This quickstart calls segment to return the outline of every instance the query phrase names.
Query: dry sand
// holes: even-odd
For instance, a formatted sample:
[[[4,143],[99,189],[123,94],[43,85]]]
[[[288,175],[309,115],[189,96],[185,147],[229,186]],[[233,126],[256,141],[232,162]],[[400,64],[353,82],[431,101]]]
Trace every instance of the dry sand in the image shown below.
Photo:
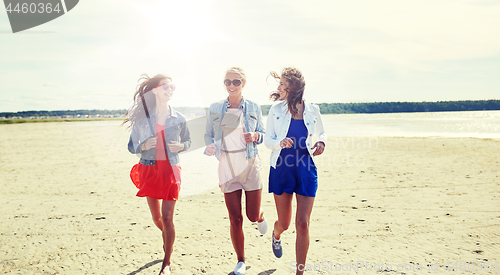
[[[412,268],[422,265],[423,270],[384,272],[390,274],[496,274],[500,271],[487,272],[476,264],[466,262],[488,261],[494,263],[500,260],[500,187],[500,140],[460,138],[341,138],[330,135],[328,146],[319,166],[319,189],[313,211],[310,229],[311,241],[307,263],[316,269],[305,274],[354,274],[355,263],[360,262],[357,274],[376,274],[380,264]],[[85,122],[0,125],[0,211],[0,273],[5,274],[157,274],[163,257],[160,231],[153,225],[145,199],[135,197],[136,190],[127,174],[137,158],[126,150],[129,132],[116,122]],[[222,195],[217,187],[216,162],[200,153],[182,156],[184,164],[183,190],[189,190],[189,186],[209,191],[184,197],[177,203],[175,221],[177,234],[172,257],[172,274],[231,274],[236,262],[229,235],[229,222]],[[255,225],[246,220],[244,226],[246,241],[247,274],[291,274],[291,262],[295,260],[294,244],[295,240],[294,225],[283,235],[284,257],[276,260],[271,251],[270,232],[261,237]],[[266,184],[262,201],[270,226],[276,218],[273,197],[268,193]],[[267,168],[269,163],[269,151],[260,145],[262,161]],[[447,262],[459,268],[455,272],[444,270]],[[468,268],[482,271],[460,271]],[[335,271],[342,267],[351,271]],[[264,170],[266,178],[269,169]]]

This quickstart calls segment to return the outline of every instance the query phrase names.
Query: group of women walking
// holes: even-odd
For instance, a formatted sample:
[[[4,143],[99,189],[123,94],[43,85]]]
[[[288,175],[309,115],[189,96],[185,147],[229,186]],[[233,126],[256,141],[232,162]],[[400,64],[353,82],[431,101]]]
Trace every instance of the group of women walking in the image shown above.
[[[223,81],[228,95],[226,99],[211,104],[208,113],[204,138],[206,146],[204,155],[215,156],[219,161],[218,171],[220,188],[223,193],[230,220],[230,236],[238,260],[233,274],[245,274],[246,269],[245,262],[242,205],[242,196],[244,191],[246,216],[251,222],[256,222],[260,234],[266,234],[268,226],[261,204],[263,181],[261,173],[262,167],[257,145],[263,143],[272,150],[270,159],[269,192],[274,194],[278,219],[273,224],[271,248],[275,256],[280,258],[283,253],[281,242],[282,233],[287,230],[291,222],[293,193],[296,193],[296,252],[297,274],[303,274],[309,243],[309,221],[318,185],[317,172],[314,157],[323,153],[327,141],[318,106],[307,102],[303,99],[305,83],[302,73],[296,68],[284,68],[280,75],[272,71],[270,75],[280,81],[277,90],[269,96],[275,102],[269,111],[265,130],[260,106],[244,97],[242,92],[247,80],[244,71],[236,66],[227,70]],[[173,109],[169,104],[175,89],[171,77],[160,75],[150,78],[144,74],[134,96],[134,103],[127,113],[125,122],[130,122],[131,134],[128,146],[129,152],[140,155],[140,161],[132,169],[130,175],[133,182],[139,190],[137,196],[146,198],[155,224],[162,232],[165,256],[159,274],[170,274],[170,259],[175,238],[173,215],[175,204],[179,197],[181,181],[181,168],[179,164],[179,152],[189,150],[191,140],[185,116]]]

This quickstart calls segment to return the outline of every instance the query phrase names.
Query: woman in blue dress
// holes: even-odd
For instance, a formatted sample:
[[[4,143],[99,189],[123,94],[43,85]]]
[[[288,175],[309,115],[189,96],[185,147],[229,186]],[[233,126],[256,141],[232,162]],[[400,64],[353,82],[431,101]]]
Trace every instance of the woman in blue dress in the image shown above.
[[[272,149],[270,162],[271,166],[269,178],[269,192],[274,194],[277,211],[278,219],[274,224],[274,230],[272,236],[272,246],[275,256],[279,258],[282,256],[281,237],[282,233],[287,230],[291,222],[293,193],[296,194],[297,209],[296,214],[296,274],[303,274],[309,243],[309,227],[310,217],[318,185],[317,171],[315,163],[314,156],[322,154],[325,148],[327,137],[323,127],[319,106],[304,101],[303,97],[305,85],[304,77],[298,69],[292,67],[284,68],[280,76],[276,72],[271,72],[271,76],[279,80],[278,91],[271,94],[271,99],[277,101],[270,109],[267,120],[266,133],[264,141],[267,148]],[[318,140],[313,144],[313,136]]]

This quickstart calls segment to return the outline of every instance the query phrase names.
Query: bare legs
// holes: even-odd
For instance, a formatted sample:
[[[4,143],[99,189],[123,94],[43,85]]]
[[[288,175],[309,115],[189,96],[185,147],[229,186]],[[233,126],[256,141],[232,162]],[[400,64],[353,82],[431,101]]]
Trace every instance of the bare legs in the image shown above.
[[[163,228],[162,233],[164,245],[165,254],[160,274],[162,274],[165,267],[170,265],[170,261],[171,255],[173,251],[173,246],[175,238],[175,227],[173,222],[173,218],[175,206],[176,201],[171,201],[163,200],[162,207],[162,216]]]
[[[175,206],[176,201],[172,201],[162,200],[161,209],[160,208],[160,200],[147,197],[148,204],[152,215],[153,220],[156,226],[162,231],[163,243],[163,247],[165,254],[161,269],[160,274],[164,274],[163,272],[166,266],[170,266],[170,260],[173,249],[173,245],[175,240],[175,227],[173,222],[173,218]]]
[[[274,224],[274,237],[279,240],[282,233],[287,230],[289,226],[291,221],[292,211],[292,202],[293,194],[283,193],[282,195],[278,195],[274,194],[276,208],[277,210],[278,220]]]
[[[238,262],[245,260],[244,253],[244,236],[242,228],[243,219],[242,214],[241,198],[242,194],[242,190],[238,190],[233,192],[224,194],[225,198],[226,208],[227,206],[230,222],[230,233],[233,246],[238,258]]]
[[[163,274],[165,267],[170,265],[170,260],[173,249],[173,245],[175,238],[175,229],[173,221],[174,210],[176,201],[169,201],[163,200],[160,207],[160,200],[147,197],[147,201],[152,215],[153,222],[162,232],[165,255],[160,273]],[[231,239],[239,262],[245,262],[244,247],[243,220],[241,199],[242,197],[242,190],[238,190],[230,193],[225,193],[225,200],[229,215],[230,223],[230,229]],[[245,192],[246,200],[246,215],[251,222],[261,222],[265,219],[263,211],[260,207],[261,203],[262,189]]]
[[[303,274],[305,268],[305,264],[308,250],[309,246],[309,226],[310,218],[314,202],[314,197],[303,196],[301,195],[296,195],[297,205],[296,222],[295,220],[297,233],[296,238],[296,259],[298,267],[299,267],[296,274]]]
[[[150,209],[152,216],[153,221],[156,226],[162,231],[163,231],[162,215],[161,208],[161,200],[152,198],[150,197],[146,197],[147,199],[148,205]]]
[[[242,196],[242,190],[238,190],[233,192],[224,194],[226,206],[228,210],[230,222],[230,232],[232,243],[238,258],[238,262],[245,262],[244,247],[244,236],[242,226],[243,220],[241,200]],[[258,190],[250,191],[245,192],[246,200],[246,214],[249,220],[253,222],[263,222],[263,211],[260,207],[261,203],[262,188]]]
[[[296,249],[297,275],[302,275],[305,268],[305,263],[309,246],[309,223],[314,201],[314,197],[303,196],[296,194],[297,205],[296,220],[295,220],[297,236],[296,237]],[[275,202],[277,210],[278,219],[274,224],[274,236],[276,239],[280,239],[282,233],[287,230],[291,222],[292,208],[292,202],[293,194],[284,193],[281,195],[274,194]]]

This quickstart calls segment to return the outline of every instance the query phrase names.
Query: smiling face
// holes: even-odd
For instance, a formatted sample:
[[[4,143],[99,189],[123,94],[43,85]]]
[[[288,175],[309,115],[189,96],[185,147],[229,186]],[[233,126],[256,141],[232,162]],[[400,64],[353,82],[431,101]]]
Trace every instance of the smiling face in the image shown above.
[[[168,84],[168,88],[166,89],[162,86],[155,89],[153,89],[153,92],[156,96],[157,100],[164,102],[167,102],[172,99],[173,93],[173,91],[171,87],[172,81],[169,79],[162,79],[159,83],[158,85]]]
[[[280,97],[278,98],[281,100],[283,100],[287,99],[288,93],[286,90],[289,86],[289,83],[287,79],[281,76],[278,88],[278,92]]]
[[[230,97],[240,97],[242,93],[242,90],[245,84],[244,80],[243,79],[239,74],[232,72],[228,72],[225,77],[225,79],[229,79],[232,83],[233,80],[237,79],[241,81],[242,82],[239,86],[235,86],[233,85],[235,84],[231,83],[230,86],[226,86],[226,89]]]

